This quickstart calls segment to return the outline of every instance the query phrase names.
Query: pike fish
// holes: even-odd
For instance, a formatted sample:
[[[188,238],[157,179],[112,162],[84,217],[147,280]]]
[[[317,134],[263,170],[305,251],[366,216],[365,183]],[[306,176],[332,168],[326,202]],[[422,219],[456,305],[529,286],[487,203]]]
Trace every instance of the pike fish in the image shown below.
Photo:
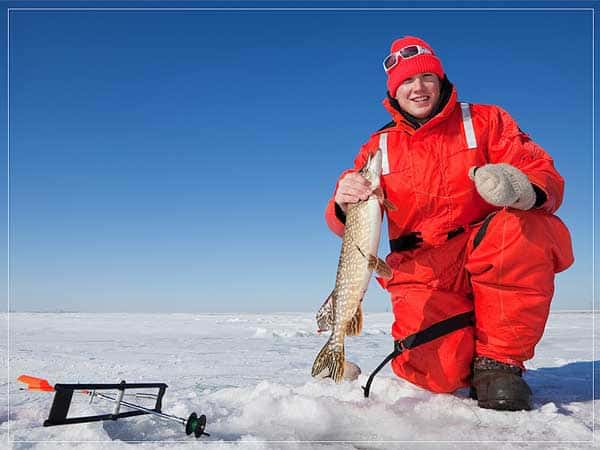
[[[383,210],[383,206],[393,211],[395,206],[385,199],[379,182],[382,168],[382,153],[380,148],[368,157],[366,164],[358,172],[371,182],[373,192],[367,200],[349,204],[346,215],[345,228],[334,289],[319,310],[316,317],[319,331],[332,330],[328,340],[317,356],[312,367],[312,376],[320,378],[330,377],[336,382],[340,382],[344,377],[346,363],[344,346],[345,336],[359,335],[362,331],[363,317],[361,303],[368,286],[372,272],[376,271],[379,276],[388,279],[392,277],[392,269],[381,259],[377,255],[380,238]]]

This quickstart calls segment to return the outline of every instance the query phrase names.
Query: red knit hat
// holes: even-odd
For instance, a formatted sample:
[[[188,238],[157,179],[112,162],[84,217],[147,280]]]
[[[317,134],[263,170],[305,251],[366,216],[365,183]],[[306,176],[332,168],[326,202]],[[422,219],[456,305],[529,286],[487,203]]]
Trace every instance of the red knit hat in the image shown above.
[[[444,71],[440,59],[435,55],[433,50],[430,45],[421,39],[411,36],[406,36],[394,41],[391,46],[391,53],[411,45],[418,45],[431,51],[431,54],[419,54],[413,57],[406,59],[399,57],[398,63],[387,72],[388,77],[387,84],[388,91],[390,95],[395,96],[397,89],[403,81],[417,74],[428,72],[436,74],[442,80],[444,77]]]

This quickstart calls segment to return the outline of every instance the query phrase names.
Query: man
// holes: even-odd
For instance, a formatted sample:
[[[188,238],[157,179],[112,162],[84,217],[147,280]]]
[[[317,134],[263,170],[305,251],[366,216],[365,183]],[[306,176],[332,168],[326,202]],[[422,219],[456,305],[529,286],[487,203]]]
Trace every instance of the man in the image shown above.
[[[385,259],[395,273],[390,280],[377,279],[390,292],[395,320],[391,331],[399,350],[391,362],[396,375],[433,392],[449,392],[471,385],[471,393],[481,407],[502,410],[531,410],[531,389],[521,377],[525,361],[533,357],[535,347],[544,331],[554,287],[554,274],[568,268],[573,262],[570,235],[564,224],[553,214],[562,202],[564,182],[554,167],[552,158],[522,131],[508,114],[497,106],[459,103],[456,90],[445,75],[440,59],[426,42],[416,37],[407,36],[393,42],[390,55],[384,60],[388,93],[384,105],[394,120],[374,133],[356,157],[354,168],[342,174],[326,210],[326,222],[335,233],[342,236],[348,204],[367,199],[371,192],[369,184],[357,171],[373,151],[380,147],[384,153],[381,183],[386,196],[398,209],[387,211],[391,252]]]

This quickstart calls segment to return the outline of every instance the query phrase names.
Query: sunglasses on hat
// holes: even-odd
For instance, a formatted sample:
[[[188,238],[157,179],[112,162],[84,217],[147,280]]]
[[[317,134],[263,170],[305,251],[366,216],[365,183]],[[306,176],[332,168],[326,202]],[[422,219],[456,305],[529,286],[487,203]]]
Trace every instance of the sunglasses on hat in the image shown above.
[[[417,56],[421,54],[433,54],[433,52],[426,48],[419,45],[409,45],[398,50],[392,53],[385,58],[383,62],[383,66],[386,73],[387,72],[397,65],[399,61],[399,58],[405,59],[409,59],[413,57]]]

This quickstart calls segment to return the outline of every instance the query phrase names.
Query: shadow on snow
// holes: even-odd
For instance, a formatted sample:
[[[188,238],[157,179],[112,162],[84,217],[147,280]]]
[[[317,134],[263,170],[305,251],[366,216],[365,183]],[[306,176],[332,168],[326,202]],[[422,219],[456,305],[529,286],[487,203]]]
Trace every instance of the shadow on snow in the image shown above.
[[[557,405],[561,413],[571,415],[570,411],[566,410],[564,406],[574,402],[586,402],[600,399],[600,390],[596,383],[595,390],[593,384],[593,379],[600,380],[600,361],[579,361],[556,367],[543,368],[528,370],[525,374],[525,379],[530,385],[534,393],[534,403],[543,404],[551,402]]]

